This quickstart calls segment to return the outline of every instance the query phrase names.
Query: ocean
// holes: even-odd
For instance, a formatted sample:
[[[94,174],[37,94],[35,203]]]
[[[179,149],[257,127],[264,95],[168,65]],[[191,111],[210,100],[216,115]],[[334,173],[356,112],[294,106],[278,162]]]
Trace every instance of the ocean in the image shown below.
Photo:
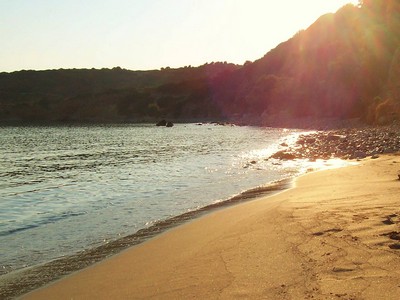
[[[295,130],[239,126],[223,126],[211,124],[177,124],[171,128],[162,127],[146,124],[125,124],[121,125],[10,126],[0,127],[0,275],[43,264],[112,242],[171,218],[231,199],[244,192],[256,188],[260,190],[273,182],[293,177],[304,171],[310,165],[302,161],[281,162],[267,158],[281,148],[282,143],[290,144],[295,142],[301,131]]]

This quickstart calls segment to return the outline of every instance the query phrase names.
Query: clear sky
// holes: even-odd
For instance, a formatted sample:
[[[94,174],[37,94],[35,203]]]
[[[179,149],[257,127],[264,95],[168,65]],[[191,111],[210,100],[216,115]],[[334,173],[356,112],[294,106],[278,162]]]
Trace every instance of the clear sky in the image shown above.
[[[321,15],[330,12],[334,12],[347,3],[359,3],[355,0],[187,0],[0,0],[0,71],[57,69],[62,68],[110,68],[118,66],[133,70],[157,69],[163,67],[180,67],[188,65],[196,66],[213,61],[224,61],[242,64],[247,60],[254,61],[282,42],[288,39],[301,29],[305,29]]]

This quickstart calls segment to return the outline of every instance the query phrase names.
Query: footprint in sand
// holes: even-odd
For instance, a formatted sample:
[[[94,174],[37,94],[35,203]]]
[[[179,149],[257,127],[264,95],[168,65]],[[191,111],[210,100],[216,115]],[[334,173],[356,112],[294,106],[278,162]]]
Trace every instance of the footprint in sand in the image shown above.
[[[388,236],[390,239],[395,240],[400,240],[400,232],[394,231],[391,232],[382,234],[382,236]]]
[[[332,270],[333,272],[338,273],[347,272],[351,272],[355,270],[354,268],[338,267],[334,267]]]
[[[325,234],[326,233],[335,233],[340,232],[344,229],[333,228],[332,229],[324,230],[326,231],[321,231],[313,233],[314,236],[320,236]]]
[[[396,243],[398,244],[393,244],[389,245],[389,248],[396,250],[400,250],[400,244]]]
[[[400,223],[399,222],[398,218],[399,219],[397,214],[393,214],[386,216],[384,221],[382,221],[383,224],[388,225],[392,225],[396,223]]]
[[[383,224],[388,225],[399,224],[400,222],[400,218],[398,214],[391,214],[384,217],[387,218],[383,221],[382,222]],[[392,231],[387,233],[381,234],[381,236],[386,236],[390,239],[394,241],[400,241],[400,232],[396,231]],[[393,243],[395,244],[390,244],[389,247],[390,249],[399,250],[400,250],[400,243]]]
[[[394,231],[391,232],[382,234],[380,235],[382,236],[386,236],[390,238],[391,240],[400,241],[400,232]],[[395,244],[391,244],[388,246],[390,249],[399,250],[400,250],[400,243],[393,243]]]

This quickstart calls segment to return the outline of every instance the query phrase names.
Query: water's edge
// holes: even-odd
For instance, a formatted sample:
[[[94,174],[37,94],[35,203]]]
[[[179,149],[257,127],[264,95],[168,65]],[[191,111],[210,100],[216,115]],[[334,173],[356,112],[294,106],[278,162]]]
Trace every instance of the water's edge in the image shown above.
[[[293,182],[293,178],[287,178],[259,187],[248,190],[226,200],[208,205],[201,208],[178,215],[155,223],[149,227],[139,230],[135,233],[94,248],[82,251],[75,254],[57,259],[44,264],[14,271],[0,277],[0,299],[12,299],[44,286],[65,276],[94,264],[120,252],[128,248],[142,243],[170,229],[214,211],[243,202],[257,199],[261,197],[270,196],[291,187]]]

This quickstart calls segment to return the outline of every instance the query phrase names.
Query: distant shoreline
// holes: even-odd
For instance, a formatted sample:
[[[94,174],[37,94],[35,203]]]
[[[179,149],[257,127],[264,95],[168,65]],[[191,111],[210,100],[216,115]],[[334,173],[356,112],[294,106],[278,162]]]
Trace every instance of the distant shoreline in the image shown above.
[[[178,124],[206,124],[225,125],[248,126],[278,128],[313,130],[332,130],[344,128],[377,127],[386,127],[378,125],[374,126],[366,124],[357,119],[318,118],[305,118],[281,119],[277,116],[271,116],[271,118],[264,120],[256,116],[248,116],[244,118],[168,118],[170,117],[156,118],[130,119],[124,120],[101,120],[93,119],[71,120],[0,120],[0,126],[93,126],[106,125],[104,126],[117,125],[142,124],[155,125],[161,120],[169,121]]]

